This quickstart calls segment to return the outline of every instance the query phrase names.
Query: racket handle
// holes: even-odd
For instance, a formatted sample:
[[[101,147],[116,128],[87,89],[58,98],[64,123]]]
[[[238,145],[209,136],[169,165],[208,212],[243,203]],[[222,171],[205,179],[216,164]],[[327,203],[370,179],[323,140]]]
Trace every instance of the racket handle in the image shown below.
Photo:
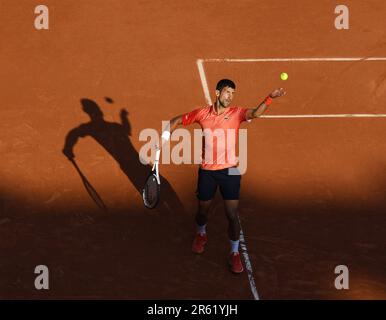
[[[160,154],[161,150],[158,148],[157,147],[155,157],[155,161],[158,162],[160,158]]]

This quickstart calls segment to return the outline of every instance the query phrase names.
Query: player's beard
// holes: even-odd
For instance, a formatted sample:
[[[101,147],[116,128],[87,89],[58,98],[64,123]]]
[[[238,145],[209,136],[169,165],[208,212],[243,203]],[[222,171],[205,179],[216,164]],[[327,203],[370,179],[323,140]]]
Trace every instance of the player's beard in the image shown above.
[[[222,102],[220,98],[219,101],[220,105],[224,108],[226,108],[230,105],[231,101],[226,102],[228,101],[225,100],[223,101]]]

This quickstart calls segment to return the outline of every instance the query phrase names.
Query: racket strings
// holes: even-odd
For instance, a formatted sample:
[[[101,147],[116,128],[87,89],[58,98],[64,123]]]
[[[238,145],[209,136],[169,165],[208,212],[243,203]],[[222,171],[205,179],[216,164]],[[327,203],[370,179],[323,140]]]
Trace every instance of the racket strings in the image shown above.
[[[151,208],[155,207],[158,202],[159,196],[159,185],[158,185],[156,177],[152,174],[147,180],[145,185],[144,192],[144,201],[146,206]]]

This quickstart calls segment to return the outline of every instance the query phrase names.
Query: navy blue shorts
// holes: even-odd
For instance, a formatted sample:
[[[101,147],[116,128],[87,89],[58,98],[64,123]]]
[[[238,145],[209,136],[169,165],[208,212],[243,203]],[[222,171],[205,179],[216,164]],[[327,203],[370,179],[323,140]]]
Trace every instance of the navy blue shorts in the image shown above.
[[[239,200],[240,190],[241,175],[229,175],[229,168],[218,170],[204,170],[200,168],[198,173],[197,198],[202,201],[207,201],[213,199],[216,192],[218,186],[222,196],[224,200]],[[232,168],[233,171],[238,169]]]

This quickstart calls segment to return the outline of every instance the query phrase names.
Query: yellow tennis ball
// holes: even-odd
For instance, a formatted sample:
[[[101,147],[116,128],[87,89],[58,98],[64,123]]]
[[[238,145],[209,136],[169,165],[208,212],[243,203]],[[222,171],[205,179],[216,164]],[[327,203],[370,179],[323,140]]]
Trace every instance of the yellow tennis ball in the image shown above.
[[[280,76],[281,80],[283,80],[284,81],[288,79],[288,74],[284,72],[283,73],[282,72]]]

